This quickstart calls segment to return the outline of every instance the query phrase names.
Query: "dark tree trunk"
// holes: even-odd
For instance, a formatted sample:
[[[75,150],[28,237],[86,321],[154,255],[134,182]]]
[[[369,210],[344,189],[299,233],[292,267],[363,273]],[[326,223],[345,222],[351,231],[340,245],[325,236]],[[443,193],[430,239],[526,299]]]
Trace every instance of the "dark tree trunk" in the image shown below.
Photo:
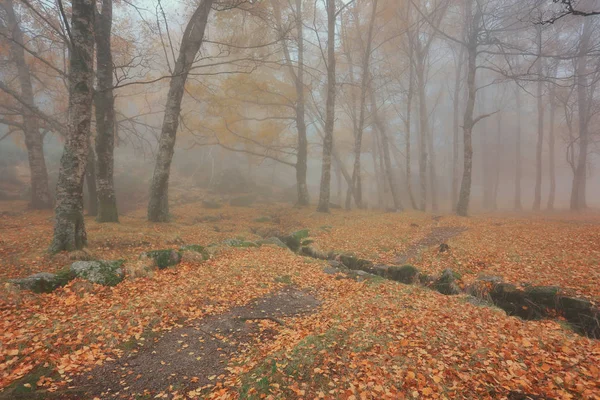
[[[89,143],[93,95],[94,16],[95,12],[95,0],[72,0],[71,34],[73,41],[71,45],[69,71],[69,115],[66,141],[61,161],[56,194],[55,224],[53,241],[49,250],[54,253],[64,250],[70,251],[80,249],[86,245],[87,241],[83,215],[83,186]]]
[[[452,150],[453,148],[452,157],[452,182],[451,195],[452,209],[455,211],[458,199],[459,177],[459,110],[461,85],[462,69],[464,58],[464,46],[461,46],[457,62],[456,63],[456,69],[454,91],[453,116],[453,141]]]
[[[85,180],[87,188],[88,194],[88,205],[87,214],[90,216],[98,216],[98,198],[97,183],[96,179],[97,175],[96,166],[96,159],[95,154],[93,150],[89,144],[88,153],[86,168]]]
[[[325,126],[323,142],[322,176],[321,175],[320,194],[317,210],[319,212],[329,212],[331,172],[331,166],[333,146],[333,135],[335,119],[336,74],[335,41],[336,9],[334,0],[327,0],[328,35],[327,42],[327,89],[326,112]]]
[[[114,152],[115,130],[115,118],[113,88],[113,65],[111,48],[112,0],[102,0],[102,12],[96,14],[96,29],[95,36],[97,48],[97,85],[98,89],[95,95],[96,127],[96,144],[97,168],[96,172],[98,189],[98,205],[97,222],[118,222],[118,216],[116,199],[114,187]]]
[[[522,137],[521,116],[521,96],[520,89],[517,85],[516,90],[516,108],[517,118],[516,141],[516,148],[515,155],[516,159],[515,182],[515,192],[514,209],[518,211],[522,210],[522,202],[521,195],[522,197],[521,188],[522,172],[521,145]]]
[[[467,66],[467,85],[468,93],[463,122],[464,163],[459,200],[457,206],[457,214],[463,216],[467,216],[470,199],[472,174],[473,155],[472,138],[472,131],[476,121],[473,116],[476,94],[476,75],[477,45],[481,15],[481,11],[477,8],[471,22],[471,4],[469,0],[467,7],[467,19],[470,25],[469,39],[467,45],[467,55],[468,59]]]
[[[497,202],[500,180],[500,174],[502,155],[502,114],[498,112],[497,117],[496,140],[495,148],[494,161],[495,167],[494,165],[495,172],[493,185],[492,202],[491,207],[493,211],[498,209]]]
[[[37,118],[31,110],[35,105],[30,71],[25,59],[23,35],[16,17],[12,0],[5,0],[2,5],[6,13],[8,29],[11,36],[10,54],[17,68],[22,100],[28,105],[22,109],[23,127],[30,169],[31,195],[30,207],[34,209],[48,209],[52,207],[52,200],[49,188],[48,177],[43,149],[43,136],[40,132]]]
[[[196,56],[202,44],[207,23],[213,0],[201,0],[201,1],[191,18],[184,32],[179,54],[173,72],[168,93],[156,162],[150,192],[148,208],[148,220],[154,222],[165,222],[169,220],[168,191],[170,168],[174,152],[182,99],[188,74]]]
[[[537,114],[538,119],[537,124],[537,134],[536,157],[536,176],[533,207],[533,210],[540,210],[541,204],[542,167],[542,156],[544,129],[543,125],[544,117],[544,107],[542,95],[542,82],[541,78],[543,71],[542,58],[540,57],[537,61],[537,70],[538,78],[536,94],[537,98]],[[538,54],[541,54],[542,48],[542,28],[539,24],[536,26],[537,30],[537,46]]]
[[[424,74],[424,65],[420,55],[418,55],[416,73],[419,98],[419,171],[420,193],[420,199],[419,208],[422,212],[426,210],[427,198],[427,143],[427,137],[429,134],[429,126],[426,95],[425,85],[426,85]]]
[[[413,193],[412,188],[411,165],[411,121],[412,101],[414,94],[414,67],[411,60],[409,63],[409,84],[407,96],[407,107],[405,124],[406,136],[405,148],[406,156],[406,178],[407,188],[412,208],[417,210],[417,205]],[[413,54],[412,46],[409,46],[409,58],[412,58],[412,52]]]
[[[430,131],[430,135],[428,138],[427,142],[429,157],[429,175],[432,212],[438,212],[439,208],[438,204],[437,193],[436,173],[435,164],[434,139],[434,132],[433,127]]]
[[[381,171],[381,167],[380,162],[381,156],[379,155],[380,151],[380,144],[377,135],[373,135],[372,156],[374,176],[377,192],[378,205],[380,209],[385,209],[385,191],[382,186],[385,186],[385,179],[382,184],[382,178],[383,174]]]

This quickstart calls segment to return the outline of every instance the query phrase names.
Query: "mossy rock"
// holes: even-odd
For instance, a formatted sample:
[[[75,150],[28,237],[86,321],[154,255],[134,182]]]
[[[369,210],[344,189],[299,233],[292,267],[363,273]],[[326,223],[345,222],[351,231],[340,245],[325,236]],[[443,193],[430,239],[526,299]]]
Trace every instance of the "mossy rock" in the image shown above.
[[[459,278],[460,280],[460,275],[449,269],[446,269],[438,279],[434,283],[434,288],[439,292],[446,295],[455,295],[461,292],[460,288],[456,282]]]
[[[180,253],[191,252],[193,252],[201,254],[204,260],[208,260],[210,257],[204,246],[199,245],[195,245],[191,244],[193,245],[186,245],[181,247],[180,249]]]
[[[227,239],[223,241],[223,244],[230,247],[244,248],[253,247],[259,247],[257,243],[251,241],[247,241],[242,239]]]
[[[556,286],[533,286],[525,289],[525,292],[528,298],[535,304],[547,307],[554,308],[558,305],[559,298],[558,298],[561,288]]]
[[[361,270],[372,274],[374,265],[372,261],[367,260],[358,258],[350,255],[346,255],[342,254],[343,255],[339,255],[339,260],[348,268],[352,270]]]
[[[292,235],[287,235],[289,236],[282,236],[278,238],[291,250],[295,252],[298,252],[301,246],[301,240]]]
[[[329,254],[321,251],[310,246],[303,246],[300,251],[300,254],[306,256],[313,258],[324,260],[328,260],[329,258]]]
[[[282,241],[279,238],[275,237],[271,237],[267,239],[262,239],[256,242],[256,244],[260,246],[265,245],[274,245],[278,247],[288,249],[288,246]]]
[[[411,284],[415,283],[418,279],[419,275],[419,270],[415,267],[411,265],[405,265],[403,266],[390,266],[387,271],[387,277],[392,280],[407,284]]]
[[[292,233],[292,236],[300,240],[305,239],[309,237],[309,230],[307,229],[303,229]]]
[[[109,261],[104,260],[100,261],[78,261],[72,264],[69,271],[76,277],[98,284],[106,286],[115,286],[123,280],[124,276],[124,271],[122,268],[125,260],[117,260]]]
[[[14,279],[7,281],[17,286],[21,289],[30,291],[36,293],[49,293],[62,286],[66,285],[73,278],[70,274],[60,271],[56,274],[45,272],[37,273],[24,278]]]
[[[303,240],[301,244],[303,245],[301,246],[307,246],[315,242],[313,241],[315,240],[309,239],[305,239],[307,240]]]
[[[153,259],[157,265],[158,269],[164,269],[171,266],[177,265],[181,260],[181,255],[178,251],[171,249],[165,249],[163,250],[154,250],[143,253],[140,257],[145,257]]]

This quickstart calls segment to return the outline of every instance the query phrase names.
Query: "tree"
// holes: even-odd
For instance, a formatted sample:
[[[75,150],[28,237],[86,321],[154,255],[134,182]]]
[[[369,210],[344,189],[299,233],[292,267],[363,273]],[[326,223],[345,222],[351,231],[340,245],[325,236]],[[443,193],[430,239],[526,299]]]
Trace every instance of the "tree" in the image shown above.
[[[113,89],[113,63],[111,47],[112,10],[113,4],[112,0],[102,0],[102,6],[101,11],[96,13],[95,30],[95,38],[97,50],[96,62],[97,66],[97,90],[95,96],[96,128],[96,151],[97,165],[96,170],[98,209],[96,218],[98,222],[118,222],[118,216],[115,192],[113,183],[114,159],[115,115]]]
[[[542,26],[538,24],[536,27],[537,37],[537,54],[540,54],[536,63],[538,79],[536,86],[537,108],[537,134],[536,157],[536,175],[534,199],[533,206],[533,210],[539,210],[541,205],[542,166],[542,156],[544,132],[544,122],[543,85],[542,78],[543,74],[542,49]]]
[[[56,195],[55,222],[53,242],[50,247],[50,252],[58,252],[64,250],[70,251],[83,248],[87,244],[87,239],[83,215],[83,184],[87,161],[92,111],[93,83],[94,24],[95,0],[73,0],[70,31],[69,86],[69,111],[66,142],[61,160]]]
[[[6,16],[6,27],[0,21],[0,30],[7,30],[6,35],[10,40],[10,56],[17,70],[20,92],[20,98],[23,103],[19,110],[22,117],[22,123],[18,125],[24,133],[31,175],[31,207],[35,209],[46,209],[51,208],[53,202],[50,194],[46,164],[43,148],[43,141],[44,135],[40,130],[38,119],[34,112],[35,106],[34,94],[31,73],[25,55],[25,44],[22,32],[14,10],[13,0],[3,0],[0,4]]]
[[[184,32],[180,47],[179,55],[175,64],[170,83],[161,133],[159,141],[159,147],[150,192],[150,197],[148,207],[148,220],[154,222],[166,222],[169,218],[168,191],[170,168],[173,156],[180,114],[182,97],[184,93],[186,80],[195,58],[202,44],[207,23],[213,0],[201,0],[189,21]]]

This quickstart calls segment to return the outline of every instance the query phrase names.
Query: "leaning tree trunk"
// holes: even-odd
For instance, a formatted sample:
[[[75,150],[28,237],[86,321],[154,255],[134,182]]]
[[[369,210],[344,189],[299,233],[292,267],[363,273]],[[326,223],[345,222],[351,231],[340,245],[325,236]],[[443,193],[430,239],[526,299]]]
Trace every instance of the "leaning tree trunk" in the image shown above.
[[[11,35],[10,53],[17,68],[18,76],[21,92],[21,97],[27,106],[22,109],[23,127],[31,177],[31,209],[48,209],[52,207],[52,200],[49,188],[48,177],[43,149],[43,136],[40,132],[37,119],[31,111],[34,107],[34,98],[30,71],[25,59],[23,35],[16,17],[12,0],[4,0],[3,5],[7,19],[7,27]]]
[[[516,112],[517,116],[516,143],[516,148],[515,155],[516,159],[515,182],[515,192],[514,209],[518,211],[522,210],[521,189],[522,172],[521,145],[522,137],[521,116],[521,98],[520,89],[517,85],[516,92]]]
[[[115,117],[113,89],[113,65],[111,48],[112,0],[102,0],[102,12],[97,14],[95,38],[97,47],[97,85],[98,89],[95,95],[96,127],[96,146],[97,166],[98,212],[96,218],[98,222],[118,222],[118,216],[116,199],[113,180],[114,176],[114,151],[115,129]]]
[[[323,142],[322,174],[321,178],[319,203],[317,209],[318,212],[329,212],[331,171],[331,166],[333,146],[333,135],[335,119],[336,73],[335,46],[335,33],[336,9],[334,0],[327,0],[328,35],[327,42],[327,89],[326,112],[325,126]]]
[[[537,61],[537,71],[538,77],[536,97],[537,96],[537,114],[538,119],[537,124],[537,134],[536,157],[536,176],[533,207],[533,210],[540,210],[541,204],[542,167],[542,156],[544,129],[543,125],[544,119],[544,107],[542,95],[542,82],[541,77],[543,72],[542,69],[542,59],[540,55]],[[538,54],[541,55],[542,47],[542,27],[538,23],[537,28],[537,46]]]
[[[88,143],[88,154],[86,168],[85,180],[88,192],[88,205],[87,214],[90,216],[97,216],[98,212],[98,198],[96,167],[96,159],[95,154],[93,150]]]
[[[148,208],[148,220],[154,222],[166,222],[169,218],[168,195],[168,188],[171,162],[173,157],[182,99],[188,74],[196,56],[202,44],[207,23],[213,0],[202,0],[190,20],[184,32],[179,54],[173,72],[168,93],[156,162],[150,192],[150,196]]]
[[[66,140],[60,166],[56,195],[55,224],[53,241],[49,250],[54,253],[64,250],[70,251],[80,249],[86,245],[87,241],[83,215],[83,185],[86,166],[92,115],[93,88],[94,22],[95,0],[72,0],[71,36],[72,40],[71,45],[69,71],[69,111]]]

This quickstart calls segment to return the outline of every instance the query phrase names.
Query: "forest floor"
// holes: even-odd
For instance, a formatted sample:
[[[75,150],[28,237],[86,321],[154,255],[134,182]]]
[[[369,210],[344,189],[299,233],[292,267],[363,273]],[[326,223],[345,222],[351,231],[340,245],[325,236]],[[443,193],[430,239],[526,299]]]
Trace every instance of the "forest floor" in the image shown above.
[[[285,249],[265,246],[258,248],[227,248],[203,263],[187,261],[146,278],[127,280],[114,287],[96,286],[86,293],[77,291],[77,280],[47,295],[0,290],[0,398],[200,398],[333,398],[338,399],[391,398],[525,398],[600,398],[600,341],[580,336],[559,320],[524,321],[493,307],[472,304],[466,295],[448,296],[423,288],[380,279],[359,281],[327,272],[327,262],[300,256]],[[448,267],[461,274],[465,285],[482,275],[499,275],[512,284],[558,285],[572,294],[600,304],[600,213],[482,214],[468,218],[415,212],[394,213],[334,210],[328,215],[280,204],[256,204],[252,207],[203,208],[201,202],[173,206],[173,223],[152,224],[145,221],[145,208],[121,217],[120,224],[100,224],[86,217],[89,251],[95,258],[135,260],[143,250],[177,248],[182,244],[208,244],[239,236],[251,241],[268,231],[290,232],[306,228],[319,249],[341,251],[384,264],[413,264],[426,273],[437,274]],[[56,271],[72,263],[67,254],[47,255],[52,233],[52,211],[28,211],[23,202],[0,202],[0,282],[42,271]],[[450,251],[438,252],[439,242],[448,243]]]

